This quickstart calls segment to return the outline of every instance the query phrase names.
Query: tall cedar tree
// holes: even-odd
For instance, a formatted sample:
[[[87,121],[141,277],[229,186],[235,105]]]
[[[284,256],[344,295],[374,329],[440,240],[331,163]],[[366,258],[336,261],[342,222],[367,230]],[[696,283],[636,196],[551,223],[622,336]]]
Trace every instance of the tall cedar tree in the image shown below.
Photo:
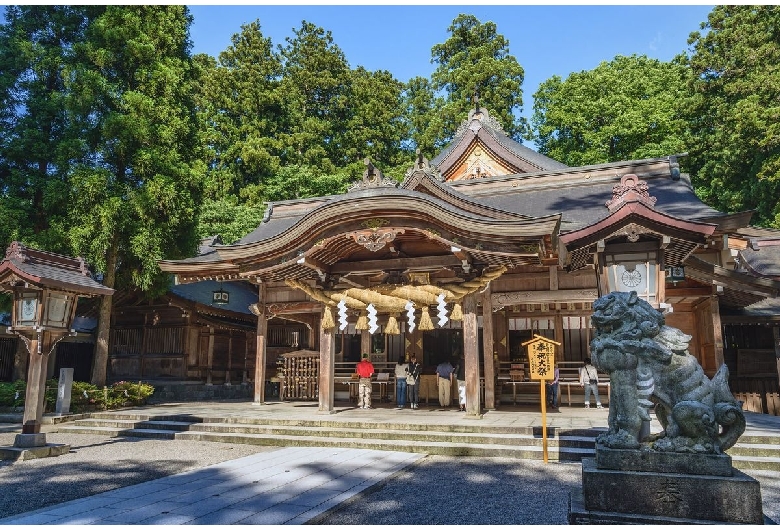
[[[304,20],[300,28],[293,30],[294,37],[287,37],[285,46],[278,46],[283,59],[282,89],[287,107],[285,114],[286,123],[281,137],[285,144],[283,165],[296,164],[317,168],[326,173],[333,173],[342,157],[341,135],[346,126],[348,111],[349,66],[343,52],[334,42],[330,32]]]
[[[442,106],[435,111],[440,117],[433,122],[437,127],[435,148],[440,148],[450,140],[459,125],[474,105],[473,97],[477,92],[481,106],[487,109],[499,122],[510,137],[518,140],[526,133],[527,125],[519,113],[522,108],[522,85],[524,78],[524,71],[514,56],[509,54],[509,41],[502,35],[497,33],[496,23],[490,22],[482,23],[472,15],[459,14],[447,30],[451,35],[447,41],[432,48],[432,62],[438,65],[431,77],[434,91],[444,91],[447,97]]]
[[[4,249],[11,240],[21,240],[31,246],[61,253],[69,253],[64,224],[67,217],[68,169],[78,146],[69,135],[65,98],[64,76],[73,66],[72,45],[82,39],[90,18],[95,16],[102,8],[79,6],[7,6],[5,13],[5,23],[0,26],[0,126],[3,132],[0,136],[0,244]]]
[[[716,6],[702,25],[703,33],[693,32],[689,39],[693,53],[690,58],[691,84],[694,93],[689,112],[692,137],[690,144],[690,168],[694,185],[704,201],[728,212],[756,209],[753,223],[780,229],[780,6],[739,5],[735,6]]]
[[[193,255],[197,244],[195,222],[202,184],[194,165],[196,154],[196,123],[194,110],[189,31],[191,17],[185,6],[110,6],[89,27],[86,40],[75,47],[80,59],[74,71],[69,103],[84,142],[85,155],[73,172],[71,205],[73,225],[70,234],[74,249],[104,273],[104,285],[118,288],[138,287],[153,295],[167,289],[168,277],[160,272],[157,261],[161,259],[178,259]],[[110,297],[104,297],[101,306],[92,382],[100,386],[105,383],[111,304]]]
[[[241,32],[232,36],[230,46],[220,54],[216,64],[203,68],[199,99],[207,103],[198,109],[204,117],[210,135],[207,141],[209,171],[205,190],[209,198],[220,199],[242,192],[250,197],[258,194],[254,189],[262,186],[263,182],[279,170],[282,146],[278,136],[283,123],[284,101],[280,88],[281,70],[281,57],[274,49],[270,39],[263,36],[259,21],[241,26]]]
[[[568,165],[575,166],[664,156],[683,152],[685,122],[681,115],[681,103],[687,96],[687,70],[682,61],[663,62],[643,56],[618,56],[609,62],[603,62],[594,69],[570,74],[564,82],[556,75],[542,83],[534,96],[533,131],[527,138],[536,142],[539,152]]]

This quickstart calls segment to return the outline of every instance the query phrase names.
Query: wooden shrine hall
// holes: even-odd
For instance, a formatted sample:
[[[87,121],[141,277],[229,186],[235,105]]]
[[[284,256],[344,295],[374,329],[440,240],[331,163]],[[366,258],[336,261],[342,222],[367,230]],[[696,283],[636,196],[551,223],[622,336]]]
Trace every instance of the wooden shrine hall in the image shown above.
[[[690,349],[711,376],[724,361],[719,306],[739,308],[780,295],[780,282],[733,271],[737,251],[756,247],[754,239],[773,234],[749,226],[750,212],[726,214],[705,206],[696,196],[686,175],[681,175],[676,156],[569,168],[510,139],[484,108],[472,109],[451,144],[430,162],[420,154],[399,185],[367,160],[363,178],[344,194],[270,203],[261,226],[233,245],[209,245],[195,258],[159,262],[162,270],[172,273],[179,285],[200,282],[249,282],[259,293],[250,311],[257,316],[254,381],[266,381],[279,358],[269,356],[269,321],[282,322],[311,333],[295,344],[313,351],[317,366],[316,396],[321,412],[333,411],[338,366],[358,361],[362,352],[370,353],[372,363],[390,363],[415,353],[429,372],[441,361],[455,356],[465,358],[467,414],[475,416],[498,405],[503,375],[523,361],[522,343],[538,333],[563,345],[555,351],[558,364],[576,366],[589,354],[591,303],[601,295],[615,290],[634,291],[665,314],[668,323],[694,336]],[[255,401],[264,402],[265,385],[255,385]]]

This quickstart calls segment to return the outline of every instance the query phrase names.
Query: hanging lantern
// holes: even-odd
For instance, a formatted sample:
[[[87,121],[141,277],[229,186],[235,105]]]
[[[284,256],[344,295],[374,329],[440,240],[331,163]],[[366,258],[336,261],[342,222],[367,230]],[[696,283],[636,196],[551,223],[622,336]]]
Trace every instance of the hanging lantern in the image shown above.
[[[419,326],[419,329],[424,331],[427,330],[433,330],[434,326],[429,313],[429,309],[426,305],[422,309],[422,313]]]
[[[387,324],[385,328],[385,334],[396,335],[400,334],[400,331],[396,316],[394,314],[390,314]]]
[[[367,317],[365,313],[361,312],[355,325],[355,329],[358,330],[367,330],[368,328],[368,324]]]
[[[462,321],[463,319],[462,309],[460,304],[459,303],[455,303],[453,309],[451,313],[450,318],[452,321]]]
[[[328,330],[334,328],[335,324],[331,308],[329,306],[325,306],[322,317],[321,322],[321,328],[324,330]]]
[[[225,305],[229,303],[229,293],[223,289],[221,281],[218,290],[212,291],[212,303],[218,305]]]

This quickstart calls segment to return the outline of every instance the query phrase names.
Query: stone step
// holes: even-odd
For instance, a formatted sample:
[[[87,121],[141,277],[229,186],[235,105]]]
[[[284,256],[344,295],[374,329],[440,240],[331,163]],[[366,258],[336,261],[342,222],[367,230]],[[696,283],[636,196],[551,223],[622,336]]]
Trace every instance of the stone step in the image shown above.
[[[189,429],[194,424],[191,422],[152,420],[148,420],[108,419],[92,418],[94,419],[87,419],[77,420],[72,424],[77,427],[104,427],[120,429],[144,429],[161,430],[184,431]]]
[[[780,458],[780,444],[770,443],[745,443],[740,440],[740,441],[725,452],[732,456],[748,456]]]
[[[747,456],[732,456],[732,465],[736,468],[742,470],[758,470],[771,471],[780,473],[780,457]]]
[[[272,434],[289,436],[353,438],[369,440],[402,440],[426,442],[439,442],[481,444],[523,445],[538,443],[542,444],[541,434],[537,435],[531,432],[509,434],[472,432],[465,433],[443,432],[415,429],[408,425],[398,429],[353,429],[299,426],[271,426],[213,423],[192,424],[188,432],[198,432],[228,434]],[[588,436],[572,436],[548,432],[548,443],[563,446],[593,448],[596,433],[592,433]]]
[[[519,426],[508,427],[504,426],[480,425],[476,423],[472,425],[441,423],[434,424],[397,421],[369,421],[302,420],[273,418],[211,417],[195,417],[188,415],[154,415],[111,413],[93,413],[90,419],[97,420],[138,421],[162,421],[179,422],[193,424],[232,424],[270,426],[286,426],[323,428],[374,430],[410,430],[461,433],[482,433],[515,435],[520,434],[534,434],[541,437],[541,427]],[[548,437],[557,433],[573,436],[594,436],[607,430],[604,428],[563,428],[548,427]]]
[[[132,437],[162,439],[175,439],[177,431],[161,429],[121,429],[110,427],[81,427],[75,426],[63,426],[58,428],[56,432],[73,434],[94,434],[112,437]]]
[[[150,432],[186,432],[221,434],[228,436],[235,434],[260,434],[293,437],[311,437],[350,438],[372,440],[431,442],[478,445],[482,444],[495,445],[542,445],[541,436],[530,433],[497,434],[493,433],[462,433],[410,430],[408,425],[406,429],[373,429],[369,430],[296,426],[291,427],[211,423],[189,424],[182,422],[143,422],[112,420],[82,420],[71,426],[59,428],[58,432],[83,433],[93,432],[113,436],[131,436],[137,431],[148,437]],[[548,446],[555,446],[593,449],[595,432],[588,436],[577,436],[559,435],[548,432]]]
[[[118,412],[93,413],[90,418],[78,420],[72,424],[60,425],[57,430],[61,432],[166,439],[183,439],[281,446],[288,445],[325,446],[339,446],[355,448],[377,448],[448,455],[499,456],[532,459],[542,459],[541,427],[501,427],[480,425],[434,424],[407,423],[398,421],[389,422],[310,420],[288,420],[276,418],[196,417],[189,415],[150,415]],[[736,469],[780,471],[780,436],[762,433],[742,436],[739,442],[727,451]],[[594,454],[594,438],[605,429],[564,429],[548,428],[548,453],[551,460],[576,461]]]
[[[189,431],[176,434],[176,439],[275,446],[339,447],[375,449],[379,450],[412,452],[441,455],[458,456],[505,457],[521,459],[543,459],[543,448],[541,444],[523,446],[519,445],[481,444],[477,445],[446,442],[423,442],[412,440],[393,440],[321,437],[303,437],[272,434],[238,434],[195,432]],[[577,462],[583,458],[595,455],[595,448],[580,448],[558,447],[549,444],[548,449],[548,460]]]

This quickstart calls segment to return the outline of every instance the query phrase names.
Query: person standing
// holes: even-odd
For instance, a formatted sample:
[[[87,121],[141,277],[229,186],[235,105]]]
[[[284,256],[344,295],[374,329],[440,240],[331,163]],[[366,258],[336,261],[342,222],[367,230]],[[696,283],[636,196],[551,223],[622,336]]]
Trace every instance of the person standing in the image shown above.
[[[456,378],[459,398],[459,410],[464,413],[466,409],[466,393],[465,370],[465,359],[462,355],[458,360],[454,372]]]
[[[395,368],[396,402],[396,408],[403,409],[406,403],[407,383],[406,377],[409,371],[409,364],[405,362],[403,355],[400,355]]]
[[[602,408],[598,391],[598,374],[596,368],[591,363],[590,358],[584,358],[584,364],[580,369],[580,384],[585,390],[585,408],[590,408],[590,396],[593,392],[598,410]]]
[[[419,409],[419,380],[422,368],[421,364],[417,362],[415,354],[411,354],[410,361],[408,366],[407,385],[409,389],[411,408],[414,409]]]
[[[436,369],[439,401],[441,407],[449,407],[451,403],[451,388],[453,377],[453,373],[454,369],[449,360],[446,360],[439,364]]]
[[[371,378],[374,373],[374,365],[370,362],[368,353],[362,353],[362,359],[356,366],[356,371],[359,377],[359,399],[358,404],[361,409],[372,409],[371,402],[372,386],[372,382]]]
[[[554,376],[553,380],[547,383],[547,399],[548,403],[552,409],[558,409],[558,399],[559,377],[559,368],[556,362],[554,369]]]

